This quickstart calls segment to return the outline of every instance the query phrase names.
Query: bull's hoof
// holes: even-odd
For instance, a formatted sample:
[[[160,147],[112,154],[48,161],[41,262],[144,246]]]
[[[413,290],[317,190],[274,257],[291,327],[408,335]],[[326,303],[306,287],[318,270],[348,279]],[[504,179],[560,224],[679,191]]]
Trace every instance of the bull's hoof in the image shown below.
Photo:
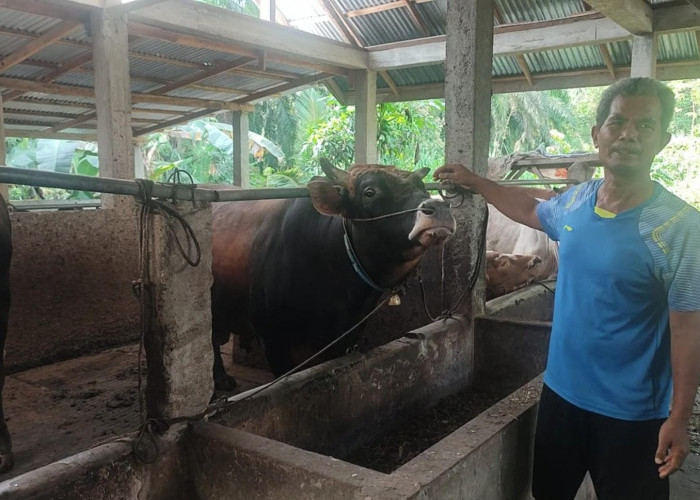
[[[0,474],[8,471],[13,468],[14,462],[14,454],[10,451],[5,452],[0,452]]]
[[[220,391],[228,392],[232,392],[236,389],[237,385],[235,378],[229,375],[225,375],[215,379],[214,382],[215,386],[215,390]]]

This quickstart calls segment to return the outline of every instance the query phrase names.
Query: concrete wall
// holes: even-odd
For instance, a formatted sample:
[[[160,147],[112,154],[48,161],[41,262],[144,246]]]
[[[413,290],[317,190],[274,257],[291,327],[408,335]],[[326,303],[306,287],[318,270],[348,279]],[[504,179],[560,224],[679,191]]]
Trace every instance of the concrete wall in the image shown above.
[[[400,339],[374,349],[366,354],[354,353],[311,368],[294,375],[265,391],[251,396],[252,391],[234,396],[234,405],[212,418],[216,422],[317,452],[343,456],[353,451],[357,446],[374,438],[401,416],[436,403],[441,398],[464,389],[467,385],[467,373],[471,371],[471,353],[466,350],[471,342],[463,320],[453,319],[426,326]],[[365,425],[370,420],[373,425]]]
[[[137,214],[112,210],[85,210],[79,211],[18,213],[11,214],[14,247],[11,274],[12,301],[5,362],[6,369],[11,372],[129,342],[138,338],[139,312],[138,302],[132,291],[132,281],[138,278],[138,249]]]
[[[132,454],[132,444],[129,440],[110,443],[99,446],[21,475],[0,484],[0,498],[10,498],[14,500],[25,500],[122,499],[161,498],[172,500],[190,500],[194,499],[193,482],[183,449],[184,442],[181,436],[183,428],[169,431],[158,443],[159,449],[158,459],[152,465],[137,462]]]

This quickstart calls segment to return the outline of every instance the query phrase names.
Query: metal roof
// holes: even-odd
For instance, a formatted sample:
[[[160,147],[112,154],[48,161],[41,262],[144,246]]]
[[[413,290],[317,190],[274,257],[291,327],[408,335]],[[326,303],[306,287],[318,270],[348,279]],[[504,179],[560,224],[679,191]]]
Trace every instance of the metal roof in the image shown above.
[[[223,105],[210,111],[251,103],[324,81],[342,102],[353,102],[353,69],[358,69],[356,61],[328,58],[327,53],[347,47],[376,51],[407,45],[418,52],[424,43],[445,44],[447,0],[277,0],[276,26],[187,0],[140,1],[137,10],[128,13],[129,69],[134,98],[132,127],[136,131],[152,129],[162,122],[186,121],[190,115],[201,115],[215,100]],[[1,0],[0,5],[0,82],[8,134],[23,130],[35,135],[58,136],[67,132],[94,134],[94,83],[90,16],[95,10],[94,3],[83,0]],[[558,84],[557,75],[567,75],[572,79],[560,82],[562,86],[608,83],[630,70],[632,35],[623,31],[623,36],[546,47],[493,55],[493,83],[508,82],[496,91],[548,88]],[[588,7],[603,2],[575,0],[495,0],[493,21],[496,37],[515,33],[527,37],[537,30],[577,22],[602,22],[607,14]],[[632,0],[654,14],[679,11],[676,30],[673,26],[658,34],[657,64],[665,70],[664,78],[700,77],[700,56],[696,31],[700,29],[700,12],[687,2],[675,0]],[[420,63],[380,69],[377,79],[379,100],[403,100],[439,96],[446,76],[441,60]],[[255,30],[265,31],[269,25],[294,41],[268,45]],[[240,34],[234,28],[222,35],[228,19],[245,28],[245,19],[250,19],[251,30]],[[191,12],[195,19],[172,20],[173,12]],[[294,39],[293,30],[302,30],[310,35]],[[59,38],[50,34],[63,29]],[[599,75],[588,81],[585,75]],[[320,40],[333,40],[324,46]]]

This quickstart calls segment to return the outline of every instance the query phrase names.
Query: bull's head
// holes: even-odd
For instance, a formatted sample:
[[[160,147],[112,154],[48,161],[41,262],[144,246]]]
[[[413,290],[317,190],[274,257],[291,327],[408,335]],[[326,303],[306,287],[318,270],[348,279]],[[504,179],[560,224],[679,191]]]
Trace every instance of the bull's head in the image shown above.
[[[449,210],[449,205],[443,201],[431,199],[422,181],[429,172],[429,168],[423,168],[413,172],[404,171],[394,167],[374,164],[353,166],[349,172],[334,167],[327,159],[321,159],[321,166],[326,178],[315,178],[309,182],[308,187],[312,201],[316,210],[325,215],[338,215],[352,221],[358,221],[358,232],[362,231],[361,227],[367,227],[369,231],[381,232],[387,241],[397,241],[401,232],[404,247],[419,246],[423,248],[441,243],[454,232],[455,222]]]

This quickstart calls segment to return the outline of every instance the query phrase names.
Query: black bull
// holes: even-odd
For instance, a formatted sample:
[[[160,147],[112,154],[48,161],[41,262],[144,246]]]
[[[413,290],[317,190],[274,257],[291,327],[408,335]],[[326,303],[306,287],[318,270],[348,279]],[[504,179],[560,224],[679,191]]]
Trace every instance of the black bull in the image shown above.
[[[262,340],[270,367],[276,375],[283,374],[326,346],[368,314],[377,303],[383,291],[403,282],[429,247],[443,242],[454,231],[455,223],[445,202],[431,199],[421,179],[428,173],[428,169],[410,172],[379,165],[356,165],[348,173],[322,161],[325,178],[316,178],[308,184],[310,198],[221,203],[213,208],[213,265],[212,310],[215,382],[219,389],[232,389],[236,382],[224,370],[219,346],[227,342],[232,332],[247,340],[256,335]],[[323,355],[325,359],[335,358],[357,342],[359,331]],[[353,267],[351,253],[355,253],[357,266]]]

